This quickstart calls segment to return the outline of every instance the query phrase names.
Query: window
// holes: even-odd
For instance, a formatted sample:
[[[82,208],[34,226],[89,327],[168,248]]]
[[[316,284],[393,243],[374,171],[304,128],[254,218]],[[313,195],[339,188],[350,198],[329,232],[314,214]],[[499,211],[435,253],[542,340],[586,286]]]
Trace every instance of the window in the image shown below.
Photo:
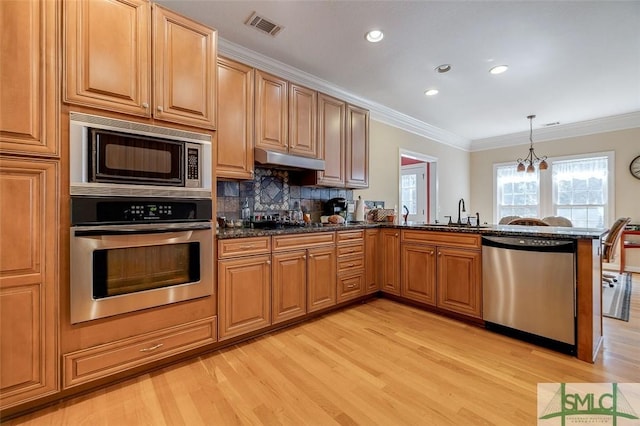
[[[613,183],[609,177],[613,175],[613,152],[606,153],[548,159],[549,170],[535,173],[517,173],[514,163],[494,165],[496,211],[496,223],[502,217],[514,215],[525,217],[561,216],[569,218],[576,227],[605,228],[609,222],[609,218],[613,216]]]
[[[553,209],[556,215],[569,218],[576,227],[590,227],[605,228],[605,214],[608,195],[608,165],[606,156],[584,159],[551,162],[553,194]]]

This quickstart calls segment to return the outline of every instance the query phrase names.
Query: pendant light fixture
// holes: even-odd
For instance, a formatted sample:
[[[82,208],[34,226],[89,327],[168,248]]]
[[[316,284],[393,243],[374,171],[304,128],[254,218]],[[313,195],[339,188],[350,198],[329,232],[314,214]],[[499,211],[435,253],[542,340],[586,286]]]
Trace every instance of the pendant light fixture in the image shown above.
[[[536,165],[538,166],[539,170],[544,170],[548,169],[548,165],[546,161],[547,157],[546,155],[541,158],[536,155],[533,147],[532,132],[532,120],[537,116],[531,115],[526,117],[530,122],[530,137],[529,135],[530,144],[529,153],[524,159],[520,158],[517,161],[517,171],[520,172],[534,173]]]

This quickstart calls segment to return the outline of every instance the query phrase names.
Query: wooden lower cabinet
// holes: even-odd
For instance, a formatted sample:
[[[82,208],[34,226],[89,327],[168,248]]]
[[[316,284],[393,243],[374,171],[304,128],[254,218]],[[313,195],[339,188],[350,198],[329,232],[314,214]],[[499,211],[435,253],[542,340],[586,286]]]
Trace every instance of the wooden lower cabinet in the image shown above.
[[[396,229],[380,229],[380,261],[379,263],[380,269],[381,290],[384,292],[397,295],[400,295],[400,231]]]
[[[308,250],[307,267],[307,312],[310,313],[334,306],[336,302],[336,251],[335,246],[327,246],[310,249]]]
[[[298,250],[289,252],[273,254],[272,257],[272,324],[278,323],[301,316],[306,314],[307,253],[306,250]]]
[[[376,293],[379,289],[379,269],[378,252],[380,244],[379,243],[380,233],[378,229],[366,229],[365,233],[365,280],[364,285],[366,294]]]
[[[423,245],[403,244],[401,255],[402,262],[401,279],[401,296],[430,305],[436,305],[436,247],[429,245]]]
[[[437,298],[437,307],[477,318],[482,318],[482,288],[481,251],[446,247],[438,247],[437,278],[438,285]]]
[[[59,221],[57,188],[58,162],[4,157],[0,157],[0,366],[0,408],[5,409],[55,393],[59,390],[58,369],[58,257],[57,253]]]
[[[139,366],[206,345],[215,343],[217,330],[216,316],[137,336],[69,353],[63,356],[63,377],[65,389],[122,372]]]
[[[358,297],[364,295],[365,291],[365,230],[361,230],[337,231],[337,303],[344,302]]]
[[[271,255],[258,255],[244,257],[218,260],[218,300],[219,340],[223,340],[265,327],[271,324]]]
[[[445,310],[476,318],[482,318],[482,279],[481,244],[479,235],[438,233],[404,230],[402,234],[402,267],[401,296]]]

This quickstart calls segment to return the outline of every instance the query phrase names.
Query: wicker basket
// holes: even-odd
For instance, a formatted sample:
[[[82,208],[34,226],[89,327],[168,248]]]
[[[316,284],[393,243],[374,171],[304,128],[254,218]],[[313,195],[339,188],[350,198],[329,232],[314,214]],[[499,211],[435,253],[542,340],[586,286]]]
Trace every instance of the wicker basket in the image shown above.
[[[382,222],[387,221],[387,216],[393,215],[395,210],[391,209],[383,209],[379,208],[377,209],[372,209],[369,214],[371,215],[371,220],[375,222]]]

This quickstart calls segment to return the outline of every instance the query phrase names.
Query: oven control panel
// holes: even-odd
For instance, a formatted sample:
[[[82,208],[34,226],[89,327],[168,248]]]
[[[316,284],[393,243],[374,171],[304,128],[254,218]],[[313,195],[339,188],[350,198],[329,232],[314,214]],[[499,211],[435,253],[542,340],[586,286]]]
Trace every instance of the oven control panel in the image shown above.
[[[124,211],[124,216],[131,220],[150,220],[173,219],[173,206],[170,204],[138,204],[131,204],[128,209]]]
[[[91,224],[139,223],[150,222],[177,222],[211,220],[212,216],[212,204],[210,199],[179,199],[135,198],[115,197],[111,198],[91,197],[72,197],[71,203],[72,225]]]

